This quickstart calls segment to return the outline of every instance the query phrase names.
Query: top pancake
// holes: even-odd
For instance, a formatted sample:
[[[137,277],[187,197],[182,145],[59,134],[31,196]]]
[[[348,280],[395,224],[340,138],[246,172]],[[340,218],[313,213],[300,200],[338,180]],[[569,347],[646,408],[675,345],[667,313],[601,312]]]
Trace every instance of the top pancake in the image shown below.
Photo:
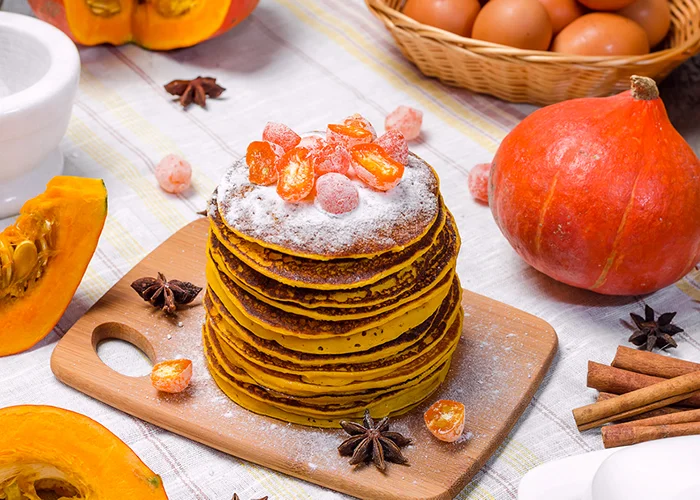
[[[263,186],[251,184],[248,179],[248,169],[245,158],[238,161],[228,170],[219,186],[217,196],[218,209],[226,226],[242,238],[289,255],[319,260],[328,260],[340,258],[365,258],[388,252],[398,252],[421,239],[432,225],[439,213],[439,181],[432,167],[417,156],[411,154],[400,183],[388,192],[375,191],[356,181],[361,203],[356,210],[341,216],[332,216],[319,209],[312,202],[288,203],[277,195],[275,186]]]

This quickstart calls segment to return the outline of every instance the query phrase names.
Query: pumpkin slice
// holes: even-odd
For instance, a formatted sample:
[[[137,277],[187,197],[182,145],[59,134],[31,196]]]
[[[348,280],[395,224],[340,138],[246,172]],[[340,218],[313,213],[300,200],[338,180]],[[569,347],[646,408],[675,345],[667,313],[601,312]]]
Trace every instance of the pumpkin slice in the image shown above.
[[[65,16],[72,38],[79,43],[86,45],[95,45],[105,43],[119,45],[129,42],[132,38],[131,28],[134,0],[65,0],[64,4]],[[39,5],[42,3],[35,0],[35,4]]]
[[[119,45],[133,41],[149,49],[166,50],[190,46],[224,33],[242,21],[255,9],[259,0],[28,0],[36,16],[56,26],[77,42],[86,45],[95,45],[105,43]]]
[[[167,499],[161,478],[150,470],[129,447],[102,425],[83,415],[55,407],[26,405],[0,409],[0,427],[3,431],[0,435],[0,499],[35,500],[58,498],[65,500],[114,500],[135,499],[142,500]]]
[[[46,336],[57,323],[68,306],[84,274],[94,252],[107,215],[107,193],[102,180],[73,177],[56,177],[49,182],[45,192],[25,203],[16,222],[0,233],[0,339],[0,357],[28,349]]]
[[[190,46],[213,37],[222,26],[230,9],[236,4],[237,0],[228,1],[218,0],[153,0],[136,6],[132,22],[133,38],[138,44],[149,49],[166,50],[176,46]]]

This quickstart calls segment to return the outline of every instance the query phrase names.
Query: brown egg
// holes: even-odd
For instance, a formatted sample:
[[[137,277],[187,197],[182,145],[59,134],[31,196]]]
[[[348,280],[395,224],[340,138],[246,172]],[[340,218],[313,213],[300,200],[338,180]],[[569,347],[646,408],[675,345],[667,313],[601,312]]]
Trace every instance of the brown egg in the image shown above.
[[[637,23],[619,15],[610,13],[591,13],[578,18],[561,31],[554,40],[551,51],[577,55],[598,56],[620,56],[641,55],[649,52],[649,42],[645,31]]]
[[[629,5],[636,0],[579,0],[581,4],[589,8],[594,10],[607,11],[614,11],[620,9]]]
[[[478,0],[408,0],[402,12],[407,16],[412,18],[420,23],[442,29],[466,37],[470,36],[474,22],[481,7]]]
[[[538,0],[544,6],[548,13],[552,22],[553,33],[556,34],[578,17],[580,17],[586,13],[585,8],[580,5],[576,0]]]
[[[650,46],[653,47],[660,43],[669,31],[671,23],[671,15],[668,0],[636,0],[634,3],[618,11],[617,13],[638,23],[646,32],[649,39]]]
[[[552,36],[552,24],[546,9],[538,0],[490,0],[481,10],[475,21],[472,33],[472,38],[523,49],[536,50],[547,50]]]

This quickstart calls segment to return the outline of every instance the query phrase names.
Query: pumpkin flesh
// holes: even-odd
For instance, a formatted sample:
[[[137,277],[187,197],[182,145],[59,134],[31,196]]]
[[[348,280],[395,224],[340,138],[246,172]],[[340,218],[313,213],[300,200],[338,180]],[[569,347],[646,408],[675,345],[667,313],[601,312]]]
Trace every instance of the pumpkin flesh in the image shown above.
[[[48,406],[28,406],[0,408],[0,427],[4,430],[0,435],[0,500],[40,500],[51,498],[66,500],[119,500],[128,499],[151,500],[168,500],[161,479],[144,464],[129,447],[103,426],[87,417],[70,411]]]
[[[49,182],[45,192],[25,203],[16,222],[0,234],[0,325],[0,357],[26,350],[45,337],[57,323],[70,303],[95,250],[107,213],[107,193],[102,180],[71,177],[56,177]]]
[[[512,246],[529,264],[558,281],[604,294],[627,295],[648,293],[672,284],[686,274],[700,258],[700,162],[691,149],[669,122],[661,99],[637,99],[628,91],[613,97],[578,99],[543,108],[526,118],[503,141],[494,159],[490,177],[490,204],[497,223]]]

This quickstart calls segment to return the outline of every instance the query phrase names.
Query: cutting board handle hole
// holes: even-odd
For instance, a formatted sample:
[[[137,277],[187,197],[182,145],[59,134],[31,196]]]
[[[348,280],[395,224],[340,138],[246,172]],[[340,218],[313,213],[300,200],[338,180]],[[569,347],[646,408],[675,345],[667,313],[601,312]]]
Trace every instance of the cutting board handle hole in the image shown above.
[[[92,345],[101,361],[113,370],[121,374],[132,377],[138,377],[148,375],[151,371],[156,356],[154,348],[145,336],[135,329],[124,324],[116,322],[102,323],[93,330]]]

